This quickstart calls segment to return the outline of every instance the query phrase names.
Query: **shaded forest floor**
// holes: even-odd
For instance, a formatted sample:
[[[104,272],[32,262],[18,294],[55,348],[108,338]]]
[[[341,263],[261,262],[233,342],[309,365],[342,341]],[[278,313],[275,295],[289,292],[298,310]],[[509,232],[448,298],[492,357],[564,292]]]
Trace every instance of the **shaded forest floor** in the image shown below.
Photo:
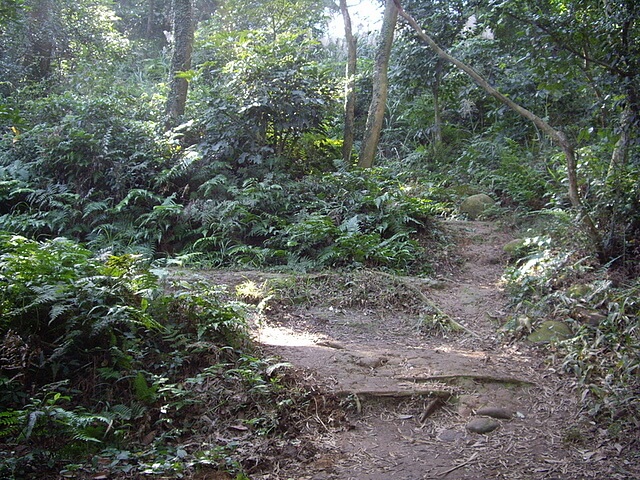
[[[316,427],[303,438],[290,440],[285,458],[275,458],[269,471],[250,477],[254,479],[373,480],[392,479],[619,479],[640,478],[640,467],[627,460],[628,448],[609,439],[606,431],[581,419],[573,378],[556,370],[539,347],[502,338],[499,331],[507,316],[507,299],[499,284],[507,259],[502,248],[511,238],[510,232],[493,222],[447,222],[444,228],[457,240],[447,256],[457,262],[444,265],[435,280],[413,277],[398,277],[374,272],[358,277],[328,275],[323,279],[326,289],[314,291],[309,282],[297,284],[301,299],[267,305],[255,327],[255,338],[267,353],[290,363],[306,384],[342,401],[344,419],[335,423],[330,410],[317,403]],[[272,276],[255,272],[206,272],[207,280],[234,286],[250,281],[257,286]],[[475,433],[483,429],[493,429],[487,433]],[[303,444],[307,455],[299,455]],[[335,290],[333,299],[326,292]]]

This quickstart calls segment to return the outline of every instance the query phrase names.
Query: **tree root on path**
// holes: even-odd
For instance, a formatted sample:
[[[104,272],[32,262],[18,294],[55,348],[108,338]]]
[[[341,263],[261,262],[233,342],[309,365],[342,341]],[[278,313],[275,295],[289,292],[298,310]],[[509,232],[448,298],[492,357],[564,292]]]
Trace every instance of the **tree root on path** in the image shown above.
[[[396,380],[409,381],[418,383],[423,382],[432,382],[436,381],[445,382],[448,380],[469,379],[482,383],[500,383],[520,385],[536,385],[535,382],[518,378],[505,376],[498,376],[475,374],[452,374],[448,375],[437,375],[421,377],[396,377]]]
[[[445,403],[454,393],[446,390],[426,389],[414,389],[412,390],[347,390],[335,392],[337,396],[351,397],[355,400],[356,406],[356,410],[358,414],[362,412],[362,407],[360,397],[379,398],[401,398],[421,396],[424,397],[435,397],[429,404],[421,417],[421,423],[439,407]]]

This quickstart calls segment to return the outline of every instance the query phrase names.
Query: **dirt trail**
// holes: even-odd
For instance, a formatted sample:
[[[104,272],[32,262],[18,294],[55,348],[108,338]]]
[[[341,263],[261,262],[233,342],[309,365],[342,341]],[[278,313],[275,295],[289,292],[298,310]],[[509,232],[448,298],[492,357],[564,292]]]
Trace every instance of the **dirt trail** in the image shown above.
[[[351,408],[352,429],[329,431],[316,440],[320,452],[314,460],[255,478],[270,479],[357,480],[470,479],[551,479],[632,478],[613,471],[617,446],[582,438],[572,439],[568,432],[577,412],[574,394],[569,389],[570,378],[560,379],[536,350],[521,343],[510,345],[499,340],[496,333],[506,300],[498,284],[506,262],[502,247],[512,238],[496,224],[489,222],[451,222],[446,226],[458,239],[456,254],[464,260],[456,271],[434,283],[418,279],[407,279],[407,287],[424,300],[427,312],[454,319],[466,329],[460,333],[426,334],[420,328],[426,317],[369,309],[347,309],[304,306],[267,320],[257,337],[273,353],[309,373],[313,380],[328,390],[343,396]],[[469,431],[479,421],[497,428],[486,435]],[[483,414],[509,417],[495,420]]]

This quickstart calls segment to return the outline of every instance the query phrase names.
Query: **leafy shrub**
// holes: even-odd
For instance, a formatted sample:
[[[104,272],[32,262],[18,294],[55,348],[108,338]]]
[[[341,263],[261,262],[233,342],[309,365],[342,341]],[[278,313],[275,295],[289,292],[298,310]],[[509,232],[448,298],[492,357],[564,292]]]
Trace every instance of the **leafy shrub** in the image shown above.
[[[42,235],[49,237],[63,236],[92,241],[94,246],[100,247],[117,240],[123,250],[134,243],[146,245],[148,252],[180,240],[181,232],[170,230],[169,225],[179,213],[175,195],[162,195],[157,192],[166,189],[166,185],[158,185],[156,175],[167,167],[174,150],[171,143],[156,135],[154,122],[125,115],[126,110],[133,108],[133,98],[125,96],[82,97],[70,92],[27,101],[22,130],[18,135],[6,135],[0,143],[0,196],[3,206],[0,216],[0,228],[35,238]],[[119,238],[112,236],[117,230]]]
[[[30,127],[23,132],[8,152],[8,162],[20,161],[31,170],[32,174],[42,182],[67,185],[70,190],[83,196],[90,195],[102,199],[114,197],[119,202],[132,188],[144,188],[151,184],[155,173],[165,165],[171,154],[169,146],[159,141],[154,131],[155,125],[150,122],[128,117],[124,112],[136,102],[133,98],[79,97],[70,93],[59,95],[51,95],[43,99],[33,101],[27,110],[31,113],[26,119]]]
[[[331,161],[340,157],[339,148],[335,141],[327,139],[327,122],[338,106],[338,95],[329,70],[318,62],[319,42],[311,37],[307,31],[281,32],[276,36],[252,30],[228,35],[218,32],[209,36],[206,46],[212,49],[210,56],[219,59],[202,63],[202,86],[207,94],[206,105],[201,114],[201,127],[204,140],[202,147],[207,155],[213,155],[250,175],[257,165],[268,165],[297,176],[314,171],[322,171],[331,166]],[[210,75],[210,69],[216,70],[216,77]]]
[[[156,280],[133,256],[95,258],[89,251],[70,241],[61,238],[43,242],[35,242],[19,236],[3,234],[0,238],[3,253],[0,257],[0,303],[3,312],[0,332],[4,336],[11,332],[23,339],[25,351],[15,360],[21,368],[16,381],[21,377],[29,380],[24,384],[29,388],[36,388],[47,381],[72,378],[78,380],[86,374],[85,369],[99,360],[110,364],[116,359],[109,352],[126,351],[126,337],[140,329],[160,328],[146,311]]]
[[[492,138],[474,140],[459,159],[467,170],[466,176],[485,188],[495,192],[504,198],[508,203],[512,203],[527,210],[538,210],[545,207],[560,185],[556,183],[554,178],[549,174],[547,162],[535,159],[530,151],[522,147],[514,141],[508,138],[497,139]]]

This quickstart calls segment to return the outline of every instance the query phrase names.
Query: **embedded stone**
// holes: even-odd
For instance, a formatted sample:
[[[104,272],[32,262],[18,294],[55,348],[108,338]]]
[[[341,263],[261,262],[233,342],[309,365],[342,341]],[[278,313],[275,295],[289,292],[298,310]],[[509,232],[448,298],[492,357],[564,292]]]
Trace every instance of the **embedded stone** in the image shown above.
[[[488,417],[478,417],[469,421],[466,426],[467,430],[473,433],[484,434],[489,433],[497,429],[501,425],[498,421],[492,418]]]
[[[485,416],[494,418],[499,419],[510,420],[513,416],[512,412],[505,408],[494,406],[487,406],[477,410],[477,415]]]
[[[574,336],[568,325],[560,321],[550,320],[544,322],[533,332],[527,338],[530,342],[537,343],[547,343],[565,340]]]
[[[456,442],[464,438],[464,432],[452,429],[445,429],[439,433],[436,437],[438,441],[449,443]]]
[[[523,248],[525,245],[525,239],[514,239],[509,242],[503,246],[503,251],[508,255],[510,259],[515,260],[522,257],[524,252]]]

